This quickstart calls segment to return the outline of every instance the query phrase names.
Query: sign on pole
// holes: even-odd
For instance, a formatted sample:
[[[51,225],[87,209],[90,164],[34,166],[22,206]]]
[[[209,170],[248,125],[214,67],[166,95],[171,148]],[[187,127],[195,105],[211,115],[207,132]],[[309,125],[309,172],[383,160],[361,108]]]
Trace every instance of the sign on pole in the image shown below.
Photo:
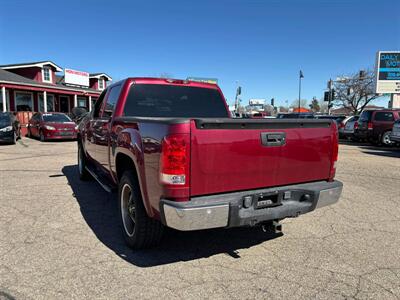
[[[249,99],[249,105],[265,105],[266,100],[264,99]]]
[[[400,93],[400,51],[379,51],[377,55],[376,72],[376,93],[381,94],[386,93],[393,94]]]
[[[64,72],[64,80],[66,84],[69,84],[83,86],[88,87],[89,85],[89,73],[86,72],[69,69],[65,69]]]

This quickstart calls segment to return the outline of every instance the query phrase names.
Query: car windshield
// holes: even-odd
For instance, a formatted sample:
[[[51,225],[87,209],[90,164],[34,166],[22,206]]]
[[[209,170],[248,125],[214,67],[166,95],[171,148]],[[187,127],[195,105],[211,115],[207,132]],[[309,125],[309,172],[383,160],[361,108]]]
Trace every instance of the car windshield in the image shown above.
[[[0,114],[0,128],[2,128],[6,126],[9,126],[11,122],[11,119],[9,114],[1,113]]]
[[[43,114],[43,118],[44,122],[61,123],[72,122],[72,121],[67,115],[63,114]]]

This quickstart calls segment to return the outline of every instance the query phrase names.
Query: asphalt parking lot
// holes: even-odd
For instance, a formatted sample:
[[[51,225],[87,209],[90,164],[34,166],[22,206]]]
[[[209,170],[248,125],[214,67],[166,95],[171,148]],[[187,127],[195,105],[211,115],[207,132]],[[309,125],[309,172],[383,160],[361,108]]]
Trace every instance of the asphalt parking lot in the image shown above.
[[[248,228],[185,233],[172,231],[168,232],[163,243],[159,248],[143,251],[133,251],[125,246],[117,220],[117,206],[114,197],[106,193],[94,182],[80,182],[77,176],[76,142],[41,142],[25,138],[13,146],[0,146],[0,299],[67,299],[71,298],[122,299],[178,298],[193,299],[203,298],[226,299],[270,299],[307,298],[330,299],[352,298],[359,299],[400,299],[400,149],[377,148],[366,145],[344,144],[340,146],[337,179],[344,182],[344,192],[339,203],[300,217],[283,221],[283,235],[265,234],[260,229]]]

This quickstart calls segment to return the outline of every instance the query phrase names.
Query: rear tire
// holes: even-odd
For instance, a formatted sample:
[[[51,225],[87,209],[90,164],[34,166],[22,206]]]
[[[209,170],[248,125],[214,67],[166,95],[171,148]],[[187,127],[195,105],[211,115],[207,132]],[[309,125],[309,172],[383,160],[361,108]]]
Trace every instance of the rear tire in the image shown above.
[[[78,152],[77,156],[78,160],[78,167],[79,177],[82,181],[86,181],[91,179],[91,175],[90,174],[87,170],[86,168],[87,164],[87,159],[83,149],[83,147],[79,142],[78,144]]]
[[[118,202],[120,221],[124,238],[129,247],[136,249],[150,248],[159,244],[161,240],[163,232],[163,225],[158,221],[149,217],[148,216],[142,200],[139,185],[134,175],[133,171],[125,171],[120,181],[118,191]]]
[[[390,136],[391,132],[389,131],[385,131],[387,132],[384,132],[381,138],[381,141],[382,145],[386,146],[390,146],[394,143],[390,140]]]

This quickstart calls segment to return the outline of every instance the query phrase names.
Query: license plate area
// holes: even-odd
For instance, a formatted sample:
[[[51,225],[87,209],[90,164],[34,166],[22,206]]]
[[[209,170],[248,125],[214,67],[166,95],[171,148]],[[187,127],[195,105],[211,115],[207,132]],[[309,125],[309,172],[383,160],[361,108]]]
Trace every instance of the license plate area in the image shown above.
[[[273,192],[275,193],[267,193],[259,194],[255,196],[255,209],[260,209],[265,208],[274,207],[282,205],[280,197],[278,192]]]
[[[61,136],[72,136],[73,134],[73,132],[63,131],[58,134]]]

